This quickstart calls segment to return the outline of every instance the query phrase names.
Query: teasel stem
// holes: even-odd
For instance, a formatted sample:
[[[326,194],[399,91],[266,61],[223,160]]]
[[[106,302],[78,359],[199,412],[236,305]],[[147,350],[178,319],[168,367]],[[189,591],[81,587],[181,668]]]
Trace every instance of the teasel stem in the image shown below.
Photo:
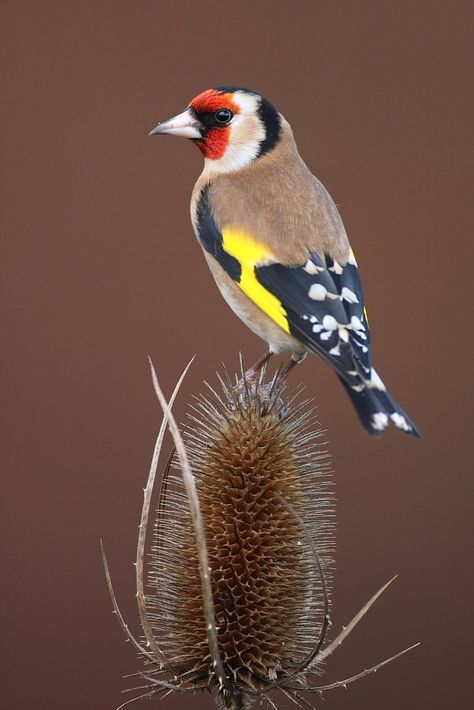
[[[166,419],[168,427],[172,437],[181,468],[185,488],[188,498],[195,535],[198,554],[206,629],[209,648],[212,659],[213,668],[218,680],[220,689],[228,689],[230,685],[226,677],[219,650],[212,590],[210,578],[210,570],[207,551],[207,546],[199,501],[194,478],[189,463],[188,456],[173,414],[162,392],[151,358],[149,359],[154,389]]]
[[[326,691],[346,686],[370,674],[375,672],[384,666],[401,657],[410,651],[421,645],[420,642],[418,642],[392,656],[377,664],[357,674],[343,680],[334,682],[327,685],[303,688],[305,692],[315,692],[322,693]]]
[[[149,647],[151,647],[156,657],[155,661],[159,660],[161,666],[165,665],[165,657],[157,642],[150,625],[146,606],[146,600],[144,590],[144,564],[146,537],[152,493],[158,467],[161,450],[166,429],[168,425],[168,414],[164,409],[164,415],[155,445],[146,486],[144,490],[144,495],[137,546],[136,563],[136,581],[138,610],[143,630]],[[194,359],[194,356],[186,366],[177,383],[166,409],[170,412],[183,381]],[[155,390],[157,381],[155,372],[150,358],[149,358]]]
[[[398,575],[394,575],[391,579],[386,582],[368,601],[352,619],[346,627],[345,626],[338,635],[324,650],[320,651],[316,659],[316,663],[319,663],[323,661],[334,652],[337,647],[341,645],[344,640],[354,629],[378,599],[391,584],[397,579]]]
[[[102,539],[101,538],[100,543],[102,559],[109,591],[115,615],[116,615],[119,622],[127,637],[131,642],[139,653],[143,654],[145,657],[153,663],[157,663],[153,655],[142,646],[134,637],[125,621],[117,602],[112,583],[108,564]]]

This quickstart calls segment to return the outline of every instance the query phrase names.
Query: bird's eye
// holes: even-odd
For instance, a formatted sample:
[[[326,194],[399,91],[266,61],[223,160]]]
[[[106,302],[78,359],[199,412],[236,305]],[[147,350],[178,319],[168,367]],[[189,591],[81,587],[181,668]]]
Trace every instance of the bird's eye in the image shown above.
[[[218,110],[215,114],[215,118],[218,124],[225,125],[229,123],[233,119],[233,114],[231,110],[225,108]]]

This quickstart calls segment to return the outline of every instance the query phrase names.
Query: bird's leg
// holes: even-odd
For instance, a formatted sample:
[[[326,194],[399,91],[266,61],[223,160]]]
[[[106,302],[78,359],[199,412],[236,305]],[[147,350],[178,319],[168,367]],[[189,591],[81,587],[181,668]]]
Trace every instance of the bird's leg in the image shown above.
[[[307,351],[302,354],[298,353],[293,353],[290,359],[285,367],[281,371],[278,376],[278,380],[281,384],[287,379],[288,375],[294,367],[305,359],[307,355]]]
[[[281,379],[286,379],[288,375],[295,365],[299,362],[291,357],[288,363],[283,369],[280,375]]]
[[[245,379],[255,385],[256,378],[258,374],[262,368],[268,361],[272,354],[272,351],[269,350],[264,353],[264,355],[255,362],[245,373]]]

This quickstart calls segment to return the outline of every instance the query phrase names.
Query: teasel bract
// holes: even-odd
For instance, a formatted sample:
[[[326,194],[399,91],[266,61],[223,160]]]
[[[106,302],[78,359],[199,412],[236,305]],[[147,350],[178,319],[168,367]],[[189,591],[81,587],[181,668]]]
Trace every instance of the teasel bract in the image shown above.
[[[134,689],[144,691],[119,707],[141,698],[165,695],[174,691],[185,693],[209,690],[220,709],[247,710],[256,705],[277,709],[278,693],[312,708],[306,696],[346,685],[404,654],[410,648],[350,678],[327,685],[315,685],[315,677],[322,673],[323,662],[351,631],[393,579],[384,585],[331,643],[325,644],[329,622],[330,588],[334,566],[334,505],[328,453],[323,449],[321,429],[315,429],[309,402],[300,400],[299,392],[285,396],[286,383],[278,371],[270,382],[265,382],[266,371],[245,373],[233,385],[227,375],[220,378],[221,393],[207,386],[209,395],[197,397],[189,417],[190,423],[181,432],[170,409],[191,362],[178,382],[169,403],[165,399],[151,363],[153,384],[164,415],[155,448],[144,498],[137,549],[136,574],[138,607],[144,638],[141,643],[132,635],[116,602],[105,554],[103,559],[114,610],[128,637],[144,660],[145,668],[137,674],[143,682]],[[145,595],[145,549],[152,494],[167,426],[175,444],[162,474]]]

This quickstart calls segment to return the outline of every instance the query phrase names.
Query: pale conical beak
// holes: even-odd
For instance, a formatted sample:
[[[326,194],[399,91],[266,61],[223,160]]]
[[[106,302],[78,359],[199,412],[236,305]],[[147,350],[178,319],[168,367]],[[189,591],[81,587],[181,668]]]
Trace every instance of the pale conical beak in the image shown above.
[[[168,120],[158,124],[148,135],[167,134],[193,139],[200,139],[201,137],[200,124],[189,108],[180,114]]]

